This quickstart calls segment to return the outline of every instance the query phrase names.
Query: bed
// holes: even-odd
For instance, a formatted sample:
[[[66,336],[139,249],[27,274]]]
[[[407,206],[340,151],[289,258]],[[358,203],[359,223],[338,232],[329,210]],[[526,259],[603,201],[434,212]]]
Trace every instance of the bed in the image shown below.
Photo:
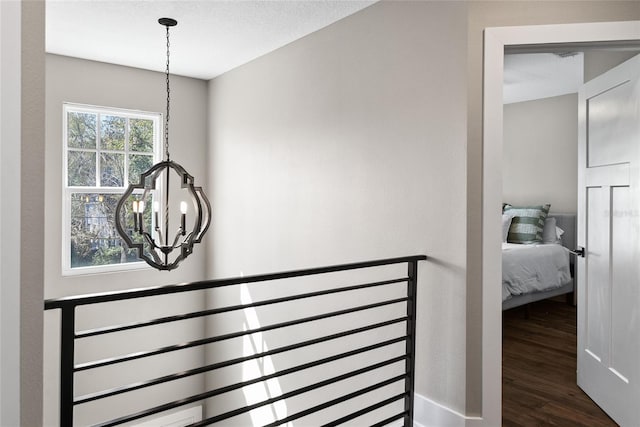
[[[574,270],[573,266],[574,258],[568,250],[576,248],[576,218],[574,214],[550,214],[545,224],[545,236],[544,243],[522,244],[503,242],[502,257],[502,302],[503,310],[509,309],[536,301],[574,292]],[[560,229],[554,239],[549,238],[548,231],[552,226]]]

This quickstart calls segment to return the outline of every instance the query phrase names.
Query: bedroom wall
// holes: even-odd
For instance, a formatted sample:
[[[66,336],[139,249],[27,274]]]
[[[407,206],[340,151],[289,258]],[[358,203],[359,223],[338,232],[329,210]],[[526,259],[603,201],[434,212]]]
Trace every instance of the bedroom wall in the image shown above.
[[[44,222],[45,266],[46,275],[44,287],[45,298],[52,298],[205,279],[206,259],[203,246],[181,264],[179,269],[169,272],[159,272],[149,268],[133,271],[63,277],[61,271],[62,179],[63,146],[62,136],[63,102],[67,102],[159,112],[166,111],[165,74],[48,54],[46,58],[46,123],[45,190],[44,204],[47,214]],[[205,81],[175,76],[171,80],[171,156],[196,177],[196,183],[205,184],[206,177],[207,85]],[[126,319],[175,313],[203,307],[203,295],[193,294],[169,301],[159,298],[134,304],[124,303],[92,311],[79,310],[79,329],[108,324],[108,318],[117,317],[116,324]],[[126,365],[122,373],[107,369],[96,371],[90,378],[80,376],[77,383],[78,394],[112,384],[117,380],[125,381],[150,378],[161,372],[161,366],[169,361],[170,372],[179,371],[190,364],[199,366],[203,359],[203,350],[174,353],[169,359],[153,358],[141,363]],[[96,405],[84,405],[76,412],[82,425],[115,416],[114,408],[125,410],[141,402],[160,402],[169,401],[201,391],[202,379],[192,379],[129,397]],[[121,347],[110,344],[109,354],[116,354],[159,346],[201,337],[204,327],[202,321],[184,323],[160,330],[151,329],[139,334],[127,335]],[[45,317],[45,425],[55,425],[57,413],[57,366],[58,312],[46,312]],[[79,345],[79,359],[84,360],[98,348],[90,344],[84,347]]]
[[[584,81],[587,82],[616,66],[637,55],[639,51],[623,51],[601,50],[590,50],[585,52],[584,63]]]
[[[420,266],[419,301],[416,392],[464,413],[465,401],[465,227],[465,156],[466,4],[459,2],[381,2],[222,76],[210,81],[210,182],[214,211],[209,263],[211,276],[234,276],[413,254],[427,254],[431,259]]]
[[[504,106],[504,119],[503,195],[504,202],[522,206],[550,203],[552,213],[576,213],[577,205],[577,94],[559,96],[530,101],[508,104]]]
[[[505,202],[520,205],[531,205],[551,203],[551,211],[557,213],[577,213],[577,94],[567,95],[504,105],[504,121],[503,198]],[[605,50],[587,50],[584,54],[584,80],[588,81],[637,54],[633,52]]]

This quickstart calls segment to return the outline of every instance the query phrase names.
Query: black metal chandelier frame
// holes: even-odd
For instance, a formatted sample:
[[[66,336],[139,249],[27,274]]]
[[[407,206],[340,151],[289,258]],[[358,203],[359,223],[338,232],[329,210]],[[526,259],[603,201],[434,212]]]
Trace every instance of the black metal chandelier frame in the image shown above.
[[[164,140],[165,160],[157,163],[141,174],[138,184],[130,184],[118,202],[115,214],[115,225],[118,233],[129,248],[137,250],[138,256],[154,268],[167,271],[177,268],[179,263],[193,252],[193,244],[200,243],[211,223],[211,206],[202,188],[194,185],[194,177],[187,172],[183,166],[169,159],[170,77],[169,71],[170,57],[169,28],[177,25],[177,21],[170,18],[161,18],[157,21],[166,28],[167,51],[166,72],[166,86],[167,96]],[[169,219],[169,183],[171,172],[175,172],[180,177],[180,188],[186,189],[190,197],[195,213],[192,229],[187,230],[186,223],[187,204],[181,205],[181,222],[174,236],[170,240]],[[154,220],[152,229],[146,229],[144,222],[144,212],[152,207],[145,206],[145,202],[152,191],[159,191],[164,209],[161,223],[159,213],[160,202],[154,200]],[[126,203],[134,193],[142,196],[132,201],[133,225],[132,233],[128,233],[127,219],[124,215]],[[134,234],[143,237],[134,241]],[[178,255],[172,253],[179,249]]]

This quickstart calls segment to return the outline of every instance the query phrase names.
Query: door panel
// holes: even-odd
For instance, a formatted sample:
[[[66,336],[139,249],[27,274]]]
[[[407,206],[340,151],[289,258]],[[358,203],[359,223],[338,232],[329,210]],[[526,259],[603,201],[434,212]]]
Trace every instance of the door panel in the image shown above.
[[[627,186],[630,181],[630,167],[629,163],[622,163],[613,165],[594,167],[590,167],[584,171],[585,177],[585,184],[587,188],[592,188],[600,186],[602,183],[606,183],[611,186]]]
[[[579,94],[578,213],[578,245],[585,247],[585,257],[577,260],[578,307],[578,385],[621,426],[640,426],[640,249],[640,172],[640,55],[626,62],[584,85]]]
[[[590,167],[628,162],[628,148],[633,142],[633,131],[635,127],[628,117],[634,115],[633,92],[629,81],[624,81],[618,85],[608,89],[601,93],[594,96],[588,100],[589,119],[588,124],[588,163]]]
[[[634,312],[638,294],[637,293],[638,285],[637,281],[633,276],[634,270],[631,256],[634,252],[633,241],[636,237],[630,232],[633,222],[631,216],[633,214],[632,193],[629,187],[614,187],[612,192],[614,209],[612,213],[612,226],[611,231],[613,244],[611,254],[612,288],[611,301],[611,354],[610,367],[616,375],[627,381],[633,371],[634,365],[637,361],[634,352],[634,347],[629,337],[636,335],[631,330],[634,326],[633,318],[627,317]]]
[[[606,318],[601,318],[597,314],[607,310],[609,303],[609,220],[608,214],[609,208],[609,187],[595,187],[587,189],[587,218],[590,227],[587,236],[587,242],[586,247],[589,251],[589,261],[587,265],[587,270],[584,293],[586,300],[586,342],[585,349],[588,354],[599,361],[606,363],[607,347],[609,325]]]

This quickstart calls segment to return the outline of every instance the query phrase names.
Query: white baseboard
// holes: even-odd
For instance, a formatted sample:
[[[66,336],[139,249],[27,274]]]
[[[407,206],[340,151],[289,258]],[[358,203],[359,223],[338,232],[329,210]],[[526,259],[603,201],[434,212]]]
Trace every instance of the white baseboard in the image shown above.
[[[181,427],[189,425],[202,420],[202,405],[189,408],[153,419],[137,425],[134,427]]]
[[[471,423],[476,423],[482,419],[478,417],[468,417],[454,410],[442,405],[416,393],[414,396],[414,427],[463,427],[467,426]]]

